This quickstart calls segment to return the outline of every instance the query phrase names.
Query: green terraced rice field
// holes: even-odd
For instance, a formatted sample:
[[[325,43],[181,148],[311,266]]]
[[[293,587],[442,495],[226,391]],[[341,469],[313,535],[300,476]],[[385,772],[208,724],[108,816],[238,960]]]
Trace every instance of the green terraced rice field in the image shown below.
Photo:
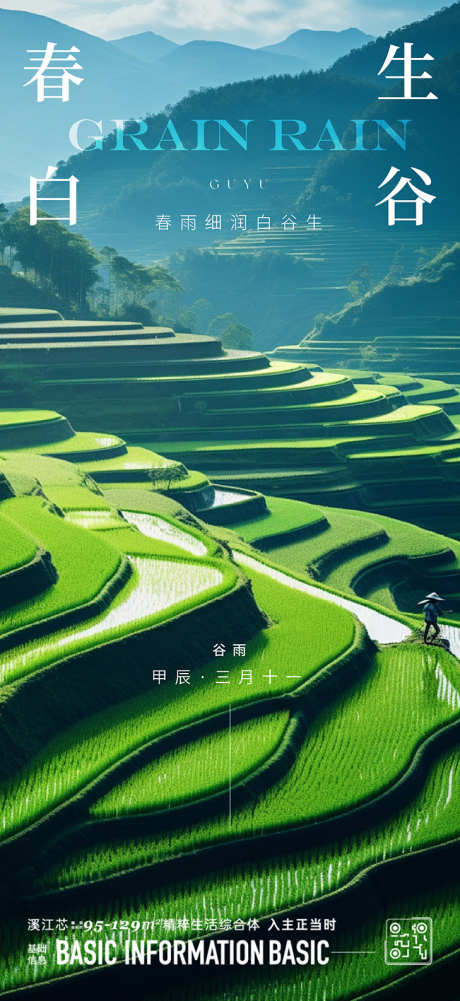
[[[456,837],[458,833],[457,803],[460,790],[460,756],[457,748],[441,755],[432,766],[420,792],[410,798],[408,803],[381,822],[370,823],[365,832],[334,839],[325,835],[320,846],[314,844],[307,849],[295,848],[281,857],[273,854],[273,849],[269,848],[264,858],[255,863],[244,863],[234,867],[219,901],[221,905],[232,884],[234,898],[240,905],[242,915],[265,914],[304,904],[341,888],[369,865]],[[103,841],[91,850],[68,856],[58,865],[51,869],[44,882],[47,887],[73,885],[115,873],[133,865],[147,866],[158,858],[153,839],[148,837]],[[202,882],[203,897],[216,893],[216,879],[209,879]],[[172,845],[170,851],[179,852],[181,847]]]
[[[27,600],[0,612],[0,635],[84,604],[94,598],[115,573],[120,563],[120,555],[106,540],[99,536],[88,538],[81,530],[46,510],[40,497],[25,497],[8,499],[2,503],[2,514],[23,531],[29,531],[42,546],[52,552],[54,564],[59,572],[58,580],[54,586],[32,600]],[[2,670],[3,680],[7,672],[5,665]]]
[[[454,678],[456,669],[448,658],[421,651],[416,655],[411,648],[380,652],[370,675],[364,682],[342,696],[339,711],[333,703],[314,720],[292,767],[284,778],[255,797],[249,806],[234,809],[230,833],[226,812],[214,819],[188,827],[177,828],[156,837],[111,844],[105,850],[86,853],[60,868],[58,883],[82,881],[125,867],[129,858],[131,865],[160,860],[233,838],[261,836],[263,832],[302,825],[349,810],[381,793],[403,775],[421,741],[441,726],[460,716],[460,697],[454,685],[444,687],[439,683],[441,672],[447,680]]]
[[[309,370],[300,357],[285,362],[221,351],[218,341],[193,336],[156,338],[138,326],[124,339],[97,338],[89,320],[86,345],[70,347],[51,320],[46,389],[39,374],[44,342],[29,336],[21,350],[47,407],[68,395],[74,429],[52,409],[1,413],[0,469],[18,496],[0,501],[0,524],[6,529],[0,571],[24,566],[40,546],[49,552],[58,574],[29,599],[1,610],[0,634],[29,625],[40,627],[3,651],[0,729],[11,768],[0,782],[0,859],[22,860],[16,877],[13,865],[4,889],[28,912],[47,913],[45,892],[77,885],[72,918],[145,920],[151,913],[196,921],[183,928],[183,937],[205,933],[206,923],[258,917],[331,899],[369,866],[401,858],[402,872],[416,853],[458,838],[460,679],[457,659],[440,646],[424,647],[409,631],[419,623],[417,589],[434,588],[460,599],[460,542],[387,516],[403,502],[423,520],[440,498],[439,528],[456,504],[457,422],[441,410],[445,399],[455,412],[457,391],[442,380],[362,373]],[[366,964],[341,953],[330,970],[310,976],[272,971],[270,983],[248,972],[231,991],[232,1001],[345,1001],[395,974],[383,965],[377,942],[386,915],[369,896],[366,917],[350,930],[339,928],[339,948],[377,948]],[[142,632],[151,643],[153,668],[161,629],[190,629],[191,649],[200,629],[218,642],[223,609],[237,607],[235,630],[256,605],[268,616],[247,639],[245,657],[206,655],[191,664],[191,684],[146,684],[135,696],[129,682],[131,657]],[[29,967],[23,922],[13,916],[0,929],[6,947],[0,963],[0,987],[4,990],[63,974],[51,956],[44,967]],[[54,683],[62,698],[70,663],[74,685],[80,669],[109,669],[112,649],[118,679],[107,704],[94,692],[65,723],[43,687]],[[438,954],[457,945],[454,895],[441,883],[437,891],[401,896],[401,913],[409,906],[436,918]],[[61,612],[70,612],[99,595],[125,562],[132,568],[96,610],[40,634],[41,622]],[[251,519],[238,506],[254,501],[233,489],[247,478],[271,483],[280,496],[259,497]],[[201,470],[152,488],[148,471],[190,461]],[[209,990],[198,978],[186,998],[220,998],[222,986]],[[32,751],[16,723],[16,704],[29,714]],[[410,494],[409,479],[421,462],[427,495]],[[212,528],[205,519],[222,506],[231,510],[223,528]],[[34,738],[34,691],[44,718],[36,721],[44,740]],[[91,430],[96,401],[102,415],[93,425],[112,429],[101,435]],[[277,566],[257,558],[258,542]],[[447,627],[456,645],[455,610]],[[24,865],[33,902],[21,900],[26,885]],[[386,494],[378,471],[390,469]],[[101,880],[101,898],[94,897],[93,880]],[[214,497],[208,474],[221,481]],[[372,513],[374,497],[386,514]],[[344,496],[352,509],[337,508]]]
[[[172,807],[227,787],[229,782],[235,783],[244,776],[257,768],[278,745],[288,723],[289,715],[287,711],[247,722],[182,747],[160,757],[153,763],[138,771],[130,778],[116,787],[95,803],[90,812],[95,817],[107,817]]]
[[[79,627],[73,626],[59,631],[45,638],[18,645],[13,651],[5,654],[0,672],[1,683],[9,682],[94,645],[146,627],[164,619],[167,609],[168,614],[193,607],[196,603],[226,591],[235,583],[235,577],[231,570],[209,565],[176,560],[157,559],[153,560],[132,557],[133,573],[131,578],[106,611]],[[100,539],[99,533],[95,538]]]
[[[0,515],[0,536],[1,540],[0,555],[0,574],[6,573],[29,562],[34,556],[37,550],[37,543],[30,534],[22,530],[8,519]]]
[[[175,686],[174,693],[161,686],[89,717],[52,741],[37,758],[20,771],[13,781],[1,784],[0,790],[10,809],[4,808],[2,820],[4,836],[23,826],[75,793],[118,759],[167,732],[224,709],[256,699],[278,694],[299,688],[330,661],[344,654],[353,642],[355,629],[352,617],[341,608],[328,608],[324,602],[287,589],[261,574],[252,574],[251,578],[257,600],[268,612],[280,616],[280,621],[268,630],[258,634],[248,643],[243,665],[229,654],[218,660],[218,671],[229,671],[229,684],[216,684],[216,663],[212,662],[203,666],[204,684]],[[304,615],[316,618],[316,612],[323,617],[324,625],[312,638],[307,658],[297,656],[302,643]],[[282,670],[273,678],[269,688],[265,675],[274,664],[282,664]],[[252,672],[252,685],[241,681],[241,667]],[[72,651],[75,640],[70,630],[64,637]],[[60,655],[51,641],[48,657]],[[85,643],[99,638],[97,632],[84,637]],[[101,634],[104,627],[104,616],[97,622]],[[332,635],[328,625],[332,620],[335,626]]]

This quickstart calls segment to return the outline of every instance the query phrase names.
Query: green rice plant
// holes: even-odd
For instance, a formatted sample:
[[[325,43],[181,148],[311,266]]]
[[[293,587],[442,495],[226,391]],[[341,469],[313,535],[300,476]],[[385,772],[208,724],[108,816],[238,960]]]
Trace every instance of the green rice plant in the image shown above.
[[[124,528],[123,520],[116,511],[108,509],[74,509],[66,513],[66,520],[71,523],[90,531],[106,531],[110,529]]]
[[[407,422],[416,421],[424,417],[438,415],[441,411],[440,407],[427,404],[406,404],[390,412],[370,419],[372,423],[380,423]],[[361,422],[366,424],[366,418]]]
[[[41,422],[46,423],[58,419],[61,415],[52,410],[30,409],[24,409],[6,408],[0,410],[0,427]]]
[[[226,787],[230,780],[233,784],[257,768],[278,746],[289,720],[289,712],[285,711],[240,723],[164,754],[115,787],[95,803],[89,812],[96,817],[118,816],[128,813],[168,808],[210,794]]]
[[[32,560],[37,550],[37,543],[29,533],[20,529],[19,527],[0,515],[0,536],[1,540],[0,553],[0,574],[3,574],[26,564]]]
[[[258,517],[252,519],[232,522],[232,530],[242,537],[247,543],[253,543],[259,540],[267,540],[272,536],[284,533],[288,534],[307,527],[319,526],[324,517],[322,511],[318,506],[298,501],[275,497],[266,497],[268,508],[267,512]],[[324,521],[324,530],[329,526]]]
[[[98,459],[79,463],[80,469],[95,476],[96,480],[98,472],[123,471],[146,469],[146,471],[153,468],[163,468],[171,465],[171,461],[158,453],[145,448],[134,446],[129,446],[125,454],[111,458],[103,459]]]
[[[389,816],[371,824],[362,832],[341,837],[324,837],[321,843],[279,854],[267,849],[257,861],[237,863],[224,878],[222,900],[231,885],[244,915],[261,914],[301,905],[342,887],[369,865],[447,840],[459,835],[458,800],[460,793],[460,756],[458,747],[441,754],[432,766],[421,790]],[[39,878],[39,888],[46,888],[80,884],[137,866],[143,866],[178,851],[174,836],[165,843],[160,856],[155,847],[156,839],[145,835],[103,841],[89,848],[71,853]],[[203,879],[203,891],[208,893],[214,881]]]
[[[211,545],[211,539],[206,543],[202,541],[203,537],[199,537],[197,532],[187,526],[187,532],[175,523],[164,518],[145,513],[123,510],[122,513],[125,520],[136,528],[147,537],[170,543],[196,556],[203,556],[212,549],[215,549],[215,544]]]
[[[145,929],[152,929],[152,918],[157,920],[161,930],[156,932],[158,939],[196,938],[210,930],[225,930],[225,922],[274,915],[293,904],[285,901],[300,899],[299,889],[289,880],[285,862],[282,858],[277,869],[266,874],[261,898],[257,876],[251,878],[251,867],[245,867],[245,882],[241,881],[242,869],[221,869],[208,876],[197,875],[185,884],[174,880],[169,887],[157,889],[145,887],[131,894],[128,902],[116,896],[107,904],[74,911],[72,916],[77,922],[81,914],[83,929],[77,933],[80,943],[95,936],[95,932],[83,924],[89,919],[107,926],[98,937],[116,938],[122,949],[128,935],[132,940],[154,937]],[[298,968],[283,972],[281,983],[295,986],[295,993],[287,996],[300,1000],[306,997],[319,1001],[336,997],[340,1000],[395,976],[395,969],[384,964],[384,930],[387,917],[431,916],[435,930],[435,958],[458,946],[458,920],[459,916],[458,879],[453,876],[450,886],[442,885],[428,892],[422,888],[417,894],[395,896],[390,914],[377,899],[374,908],[355,921],[351,929],[339,924],[335,934],[323,935],[333,941],[332,948],[344,950],[339,957],[331,957],[331,964],[321,970],[317,967],[300,977]],[[70,970],[57,966],[55,953],[52,948],[45,968],[31,972],[27,964],[26,935],[24,924],[12,919],[5,930],[5,957],[0,964],[0,985],[3,990],[26,984],[32,980],[62,976]],[[250,993],[237,994],[241,999],[266,998],[267,993],[255,994],[253,983]],[[363,961],[355,955],[351,963],[350,951],[368,953]],[[119,930],[121,921],[127,922],[125,933]],[[264,983],[268,973],[266,966],[261,973]],[[270,968],[269,975],[272,984],[275,971]],[[397,968],[396,976],[401,976],[401,969]],[[249,979],[254,974],[248,967]],[[331,918],[334,903],[331,897]],[[203,997],[201,984],[198,996]],[[278,993],[280,1001],[285,995]]]
[[[229,565],[215,563],[210,565],[204,563],[132,557],[132,563],[136,572],[118,594],[105,611],[80,625],[65,628],[42,638],[18,645],[5,653],[0,670],[0,682],[9,682],[78,652],[146,627],[164,619],[174,611],[185,610],[206,599],[228,590],[235,583],[235,574]],[[90,537],[100,540],[100,535]]]
[[[1,453],[0,458],[0,469],[6,476],[18,493],[29,493],[33,487],[37,488],[37,482],[46,488],[51,485],[64,486],[77,486],[81,485],[85,477],[79,468],[65,461],[27,452],[21,454],[17,452]],[[20,485],[25,481],[29,484],[25,489]],[[19,481],[19,490],[16,485]]]
[[[154,843],[148,839],[108,847],[111,867],[140,863],[147,857],[152,861],[194,850],[233,837],[258,836],[263,832],[310,823],[349,809],[374,797],[394,783],[406,770],[416,749],[424,738],[445,723],[460,716],[460,696],[455,686],[456,672],[448,655],[438,657],[431,651],[425,655],[421,648],[400,646],[379,652],[371,675],[344,696],[340,703],[330,705],[312,722],[305,740],[290,771],[276,783],[264,790],[248,804],[236,808],[233,814],[231,836],[228,830],[227,816],[222,815],[186,828],[174,829],[157,837]],[[100,862],[100,853],[88,854],[85,868],[81,858],[78,863],[83,879],[93,878]]]
[[[54,442],[49,442],[15,450],[14,454],[18,453],[20,455],[30,451],[33,454],[45,454],[51,457],[56,453],[62,456],[68,456],[71,462],[73,453],[88,452],[88,460],[90,462],[91,452],[107,449],[109,452],[112,448],[121,446],[124,444],[123,440],[116,436],[112,435],[105,435],[92,432],[76,432],[72,437]]]
[[[193,672],[192,685],[161,685],[91,716],[58,735],[30,762],[9,781],[0,786],[4,804],[1,823],[4,837],[25,826],[67,799],[124,756],[163,734],[232,706],[298,688],[328,663],[346,653],[354,642],[355,628],[353,617],[344,610],[295,591],[262,574],[251,572],[251,579],[256,600],[276,621],[270,629],[257,634],[246,646],[246,656],[243,662],[229,653]],[[228,683],[218,683],[217,669],[228,672]],[[252,672],[251,684],[242,677],[242,669]],[[316,620],[319,628],[312,634],[308,625]],[[308,657],[303,651],[308,640]]]
[[[327,519],[328,525],[324,531],[312,537],[289,543],[288,527],[286,537],[270,550],[272,559],[294,571],[303,572],[316,563],[322,580],[346,593],[355,594],[354,583],[360,573],[371,566],[378,570],[381,563],[391,558],[405,561],[409,557],[423,557],[450,552],[440,566],[439,573],[452,573],[458,570],[460,563],[460,546],[457,540],[384,515],[361,511],[343,511],[321,505],[316,510]],[[388,569],[388,582],[383,586],[376,580],[376,588],[372,588],[372,575],[366,583],[366,596],[394,612],[398,609],[392,588],[393,574],[399,579],[400,571]],[[423,569],[425,585],[421,579],[421,588],[430,589],[430,582],[435,581],[437,569],[426,565]],[[353,542],[359,542],[361,551],[357,553],[348,548]],[[289,506],[294,502],[286,500],[282,502],[287,508],[287,526],[289,526]],[[413,614],[421,618],[414,594]],[[279,523],[275,507],[274,512],[275,524]],[[384,533],[381,538],[376,537],[378,533]],[[268,498],[269,508],[273,499]]]
[[[54,486],[45,484],[45,489],[47,498],[67,513],[76,510],[84,509],[93,511],[100,510],[111,510],[113,506],[107,501],[102,493],[96,492],[96,488],[92,489],[87,485],[59,486]]]
[[[58,572],[58,580],[42,594],[15,605],[0,613],[0,634],[44,619],[88,602],[96,596],[115,573],[120,563],[120,554],[100,535],[88,535],[80,528],[69,523],[46,509],[41,497],[16,497],[3,501],[1,507],[2,515],[13,527],[18,526],[19,533],[28,532],[45,549],[51,551],[54,564]],[[4,666],[2,675],[3,681],[8,673]]]
[[[127,524],[121,519],[112,525],[106,524],[104,532],[104,536],[120,553],[136,556],[169,557],[180,558],[184,553],[184,547],[156,538],[144,536],[133,526]],[[96,530],[95,523],[92,530]]]

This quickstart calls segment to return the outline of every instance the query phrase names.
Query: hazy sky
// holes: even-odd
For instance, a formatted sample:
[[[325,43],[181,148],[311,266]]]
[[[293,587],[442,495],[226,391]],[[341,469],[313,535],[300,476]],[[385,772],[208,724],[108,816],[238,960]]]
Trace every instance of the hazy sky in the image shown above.
[[[278,41],[299,28],[321,28],[336,29],[358,27],[372,34],[380,34],[422,17],[443,5],[441,0],[390,0],[384,5],[381,0],[232,0],[139,0],[121,3],[113,0],[16,0],[10,1],[7,9],[26,10],[52,17],[106,38],[113,38],[151,29],[178,42],[199,38],[213,38],[250,46]]]

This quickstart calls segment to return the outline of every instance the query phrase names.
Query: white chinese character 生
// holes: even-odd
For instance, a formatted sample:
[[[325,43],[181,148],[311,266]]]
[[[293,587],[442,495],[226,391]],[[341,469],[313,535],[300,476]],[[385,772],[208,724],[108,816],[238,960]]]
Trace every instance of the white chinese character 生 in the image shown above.
[[[403,46],[403,56],[397,56],[396,54],[401,46],[392,44],[389,47],[387,55],[381,68],[378,72],[378,75],[382,75],[392,62],[403,62],[403,74],[385,75],[385,79],[390,80],[403,80],[403,94],[399,95],[385,95],[378,98],[380,100],[436,100],[438,96],[430,91],[427,95],[417,96],[412,93],[412,84],[413,80],[432,79],[431,75],[425,70],[420,74],[413,74],[412,69],[415,62],[433,61],[434,57],[428,53],[420,57],[416,57],[412,55],[413,42],[405,42]]]
[[[68,222],[70,226],[75,225],[77,221],[77,189],[78,179],[73,175],[69,178],[52,178],[57,168],[49,166],[47,170],[47,176],[43,178],[30,177],[30,225],[34,226],[39,222],[47,222],[59,220]],[[38,216],[38,202],[58,202],[67,202],[69,205],[69,212],[68,216]],[[39,185],[52,180],[54,184],[67,184],[69,187],[69,193],[67,197],[62,197],[58,196],[48,197],[39,195]]]
[[[307,228],[314,231],[318,231],[322,229],[321,222],[321,218],[314,213],[310,213],[307,218]]]
[[[393,226],[397,222],[414,222],[418,226],[423,224],[423,211],[425,202],[430,204],[435,200],[436,196],[423,191],[416,187],[408,177],[402,175],[394,188],[382,199],[376,203],[376,207],[388,202],[388,225]],[[403,216],[396,216],[396,205],[415,205],[415,215]],[[392,166],[379,186],[380,189],[392,181],[400,171],[397,167]],[[407,185],[417,197],[410,199],[397,199],[396,197]],[[425,172],[417,168],[411,168],[421,179],[425,185],[431,185],[431,177]]]
[[[25,83],[24,88],[35,82],[37,86],[37,102],[41,103],[50,99],[59,100],[64,103],[69,101],[70,93],[70,82],[77,86],[83,82],[83,78],[70,71],[81,70],[82,66],[77,62],[74,53],[79,53],[79,49],[75,45],[68,49],[56,49],[56,42],[47,42],[46,49],[28,49],[30,64],[39,63],[38,67],[33,65],[24,67],[25,70],[35,69],[36,71],[30,80]]]

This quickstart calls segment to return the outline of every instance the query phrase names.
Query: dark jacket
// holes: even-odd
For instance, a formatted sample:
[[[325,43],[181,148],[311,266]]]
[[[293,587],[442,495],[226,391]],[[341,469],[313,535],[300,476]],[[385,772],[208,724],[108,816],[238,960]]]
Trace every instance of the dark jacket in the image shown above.
[[[440,610],[438,606],[434,600],[430,600],[425,606],[424,613],[425,617],[425,621],[429,623],[437,623],[437,620]]]

